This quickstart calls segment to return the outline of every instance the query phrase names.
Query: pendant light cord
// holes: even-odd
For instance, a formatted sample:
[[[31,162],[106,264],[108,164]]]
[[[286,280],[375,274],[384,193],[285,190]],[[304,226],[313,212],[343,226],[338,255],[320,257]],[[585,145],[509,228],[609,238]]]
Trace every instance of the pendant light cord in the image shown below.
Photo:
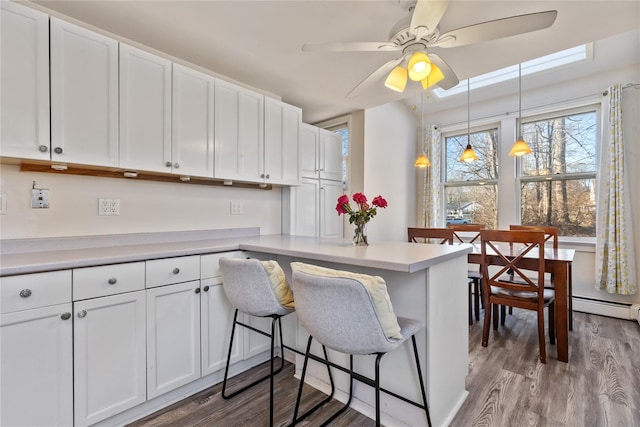
[[[517,139],[523,139],[522,136],[522,111],[521,102],[522,98],[521,83],[521,63],[519,63],[519,109],[518,128],[518,132]]]
[[[468,105],[467,124],[467,129],[468,145],[470,145],[470,78],[468,78],[467,81],[467,101]]]

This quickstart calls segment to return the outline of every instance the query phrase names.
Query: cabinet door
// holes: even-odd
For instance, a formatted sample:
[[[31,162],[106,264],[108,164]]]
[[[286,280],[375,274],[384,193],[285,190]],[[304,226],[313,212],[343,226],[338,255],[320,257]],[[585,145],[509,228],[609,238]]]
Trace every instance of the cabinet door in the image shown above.
[[[201,346],[202,376],[216,372],[225,367],[233,322],[233,318],[235,310],[228,300],[224,291],[221,277],[201,281]],[[243,343],[244,327],[236,327],[235,336],[230,360],[232,364],[243,359]]]
[[[69,426],[73,424],[73,376],[71,303],[58,305],[0,315],[1,367],[0,376],[1,380],[0,425],[7,426]]]
[[[150,399],[200,378],[200,281],[192,281],[173,285],[159,287],[147,290],[147,394]]]
[[[299,151],[300,127],[301,123],[301,109],[275,100],[271,98],[265,98],[265,163],[264,170],[266,182],[288,185],[298,185],[300,180]]]
[[[299,147],[300,151],[300,164],[302,177],[314,178],[318,178],[319,166],[319,161],[318,157],[319,149],[319,128],[303,123],[301,126],[300,139],[300,143]]]
[[[146,401],[145,366],[145,295],[144,290],[130,293],[92,299],[74,303],[74,399],[75,425],[89,425],[107,418]]]
[[[292,234],[302,236],[307,236],[318,237],[320,232],[320,225],[319,221],[320,215],[320,187],[319,180],[303,178],[302,185],[290,189],[292,196],[292,204],[294,213],[291,220],[293,229]]]
[[[120,44],[120,167],[131,169],[170,173],[172,169],[171,146],[171,61],[124,44]]]
[[[244,359],[248,359],[259,354],[270,350],[270,338],[256,332],[245,329],[244,334]],[[265,318],[252,316],[245,314],[244,317],[244,322],[262,331],[269,333],[271,332],[271,324],[272,320],[269,316]]]
[[[222,179],[236,179],[256,182],[263,181],[264,155],[264,96],[224,81],[217,79],[215,83],[215,164],[215,177]]]
[[[339,216],[335,209],[337,203],[337,199],[343,194],[343,187],[341,182],[334,181],[320,180],[320,237],[343,237],[343,216]]]
[[[51,159],[57,161],[104,166],[118,166],[118,45],[117,41],[52,17],[51,26]]]
[[[173,104],[172,117],[172,169],[175,174],[213,178],[214,144],[214,78],[207,75],[177,64],[173,64],[173,93],[172,100]]]
[[[4,1],[0,3],[0,49],[2,56],[0,63],[0,135],[0,156],[30,159],[49,160],[50,135],[49,128],[49,18],[46,14],[13,2]]]
[[[329,180],[342,181],[343,177],[342,164],[342,138],[340,134],[322,129],[320,131],[320,152],[319,156],[320,164],[320,178]]]

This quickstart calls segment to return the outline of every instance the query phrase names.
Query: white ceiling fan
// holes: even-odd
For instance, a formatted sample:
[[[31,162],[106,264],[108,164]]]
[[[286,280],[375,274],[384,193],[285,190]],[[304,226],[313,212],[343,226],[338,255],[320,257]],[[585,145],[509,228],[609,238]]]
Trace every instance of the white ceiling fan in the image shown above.
[[[424,90],[436,84],[445,90],[455,86],[460,82],[454,72],[440,56],[428,50],[433,47],[449,48],[484,42],[534,31],[550,27],[556,19],[557,11],[553,10],[509,17],[480,23],[457,29],[440,34],[438,25],[448,6],[448,1],[418,0],[412,8],[413,14],[401,20],[391,30],[388,42],[343,42],[312,44],[304,44],[301,49],[306,52],[383,52],[396,51],[401,52],[400,56],[387,62],[371,73],[347,94],[347,98],[355,97],[366,86],[386,75],[385,86],[399,92],[403,92],[408,78],[414,81],[420,81]]]

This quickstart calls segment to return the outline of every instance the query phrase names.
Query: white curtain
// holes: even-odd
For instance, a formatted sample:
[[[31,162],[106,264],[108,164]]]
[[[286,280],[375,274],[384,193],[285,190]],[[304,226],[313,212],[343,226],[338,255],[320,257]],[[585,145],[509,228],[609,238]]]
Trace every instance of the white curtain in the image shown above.
[[[442,227],[441,190],[440,182],[441,160],[441,133],[437,126],[431,125],[426,130],[423,145],[424,152],[430,160],[431,166],[427,168],[424,175],[423,185],[422,216],[421,214],[422,226],[427,227]]]
[[[596,289],[603,289],[610,293],[629,295],[635,294],[637,290],[633,226],[630,211],[630,201],[625,168],[621,98],[622,88],[619,84],[608,88],[608,117],[604,122],[604,138],[601,150],[597,189],[598,194],[596,260]]]

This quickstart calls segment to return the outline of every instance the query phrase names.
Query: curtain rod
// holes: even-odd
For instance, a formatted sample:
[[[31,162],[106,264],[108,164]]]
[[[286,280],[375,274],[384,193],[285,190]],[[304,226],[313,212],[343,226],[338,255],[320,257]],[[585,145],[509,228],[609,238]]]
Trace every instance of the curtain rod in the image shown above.
[[[638,83],[629,83],[622,87],[622,89],[626,89],[631,88],[640,89],[640,84]],[[608,90],[605,90],[602,94],[603,96],[607,96],[608,94]]]

